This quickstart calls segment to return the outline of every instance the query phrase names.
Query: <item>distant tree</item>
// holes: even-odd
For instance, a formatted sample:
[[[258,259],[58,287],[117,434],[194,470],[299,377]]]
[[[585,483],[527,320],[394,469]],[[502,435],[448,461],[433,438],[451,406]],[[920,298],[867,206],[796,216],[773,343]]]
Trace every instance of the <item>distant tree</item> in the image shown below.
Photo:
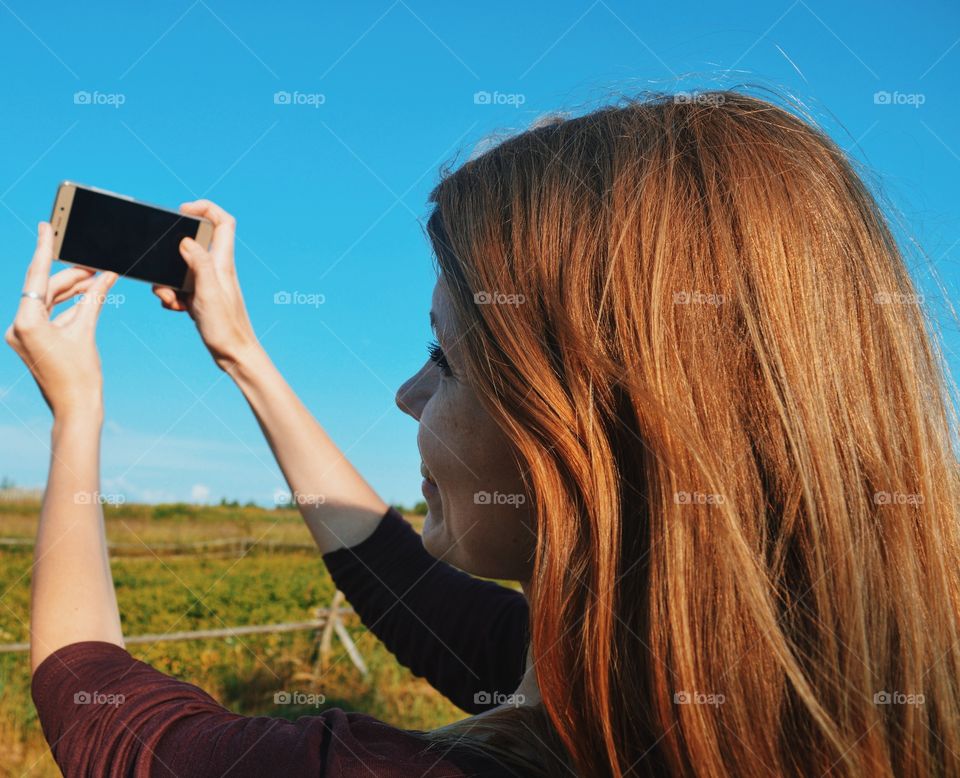
[[[16,484],[10,477],[4,476],[0,481],[0,490],[7,490],[15,488]]]
[[[391,506],[397,511],[402,514],[407,514],[425,516],[428,510],[426,502],[422,501],[415,504],[412,508],[408,508],[398,503]]]
[[[195,516],[194,506],[181,502],[176,503],[162,504],[155,505],[152,510],[152,517],[155,519],[164,519],[191,518]]]

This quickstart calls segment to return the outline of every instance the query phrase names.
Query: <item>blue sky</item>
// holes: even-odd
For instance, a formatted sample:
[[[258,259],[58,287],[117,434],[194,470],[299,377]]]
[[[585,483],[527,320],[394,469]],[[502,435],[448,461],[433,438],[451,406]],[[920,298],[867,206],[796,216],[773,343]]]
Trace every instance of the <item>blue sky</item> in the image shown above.
[[[942,323],[952,372],[960,376],[960,338],[943,299],[960,300],[960,115],[955,87],[960,66],[960,12],[954,2],[797,2],[633,4],[615,0],[567,2],[486,2],[478,9],[424,0],[328,4],[203,1],[160,3],[34,3],[0,0],[0,66],[3,70],[0,172],[1,320],[12,320],[38,220],[47,218],[58,181],[72,179],[171,207],[199,196],[210,197],[238,217],[238,267],[252,319],[267,349],[305,402],[374,487],[391,503],[420,500],[416,424],[394,406],[394,390],[424,360],[433,269],[420,222],[440,166],[495,131],[520,130],[545,111],[587,109],[608,96],[651,89],[676,91],[748,82],[767,85],[800,98],[833,136],[870,170],[870,180],[901,214],[900,237],[921,245],[946,287],[939,291],[922,261],[913,270],[932,313]],[[121,279],[114,290],[124,302],[103,312],[98,336],[105,374],[106,422],[103,443],[103,490],[146,501],[241,499],[269,504],[284,481],[241,394],[213,365],[187,317],[163,311],[144,283]],[[0,351],[0,474],[28,487],[45,482],[50,414],[19,359],[6,347]],[[299,293],[322,304],[275,305],[277,292]],[[498,93],[487,103],[474,101],[476,92]]]

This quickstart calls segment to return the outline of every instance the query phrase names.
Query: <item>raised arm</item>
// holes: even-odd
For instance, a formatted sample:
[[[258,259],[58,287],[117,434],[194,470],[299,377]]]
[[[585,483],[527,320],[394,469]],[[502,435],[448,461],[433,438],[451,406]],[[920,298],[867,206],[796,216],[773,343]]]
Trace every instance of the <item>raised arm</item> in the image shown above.
[[[31,670],[57,649],[80,640],[98,640],[124,646],[108,557],[99,492],[99,437],[103,417],[101,370],[94,339],[96,323],[107,292],[117,276],[108,272],[95,277],[92,271],[73,267],[49,277],[52,260],[52,228],[44,221],[39,225],[36,251],[29,267],[15,320],[6,332],[6,341],[25,361],[54,415],[49,476],[38,525],[31,593]],[[53,306],[82,292],[84,296],[75,305],[51,319]]]
[[[209,251],[187,237],[181,245],[181,252],[194,276],[194,293],[178,296],[172,289],[155,286],[154,291],[168,310],[187,311],[194,320],[201,336],[217,365],[233,378],[251,406],[289,486],[295,502],[322,553],[359,543],[374,530],[388,507],[343,454],[294,393],[258,342],[246,311],[234,263],[235,218],[210,201],[202,200],[180,206],[183,212],[208,219],[215,225],[214,238]]]
[[[476,713],[496,705],[496,694],[512,694],[523,675],[526,646],[527,605],[521,593],[472,577],[428,555],[414,530],[377,495],[299,400],[258,342],[246,312],[234,263],[234,218],[213,203],[202,201],[181,206],[184,212],[211,220],[216,228],[209,252],[187,238],[180,248],[195,277],[193,294],[179,297],[169,288],[153,288],[167,309],[189,312],[216,363],[235,380],[254,412],[280,466],[303,517],[337,582],[365,623],[401,661],[464,709]],[[367,544],[383,520],[387,525]]]
[[[478,713],[504,703],[518,687],[527,661],[529,607],[523,593],[472,576],[432,557],[424,548],[419,535],[392,507],[372,535],[360,544],[325,554],[324,559],[338,588],[343,591],[367,627],[378,636],[398,660],[468,713]]]

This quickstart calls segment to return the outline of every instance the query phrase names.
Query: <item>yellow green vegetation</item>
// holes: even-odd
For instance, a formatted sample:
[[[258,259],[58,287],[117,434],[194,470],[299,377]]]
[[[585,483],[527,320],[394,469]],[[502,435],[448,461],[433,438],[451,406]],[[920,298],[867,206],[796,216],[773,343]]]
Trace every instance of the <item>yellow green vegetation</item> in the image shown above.
[[[125,636],[312,620],[317,608],[329,605],[335,588],[296,510],[267,510],[255,507],[106,505],[104,512]],[[132,654],[163,671],[202,687],[234,712],[294,719],[333,707],[365,712],[398,727],[429,729],[465,716],[421,679],[415,679],[351,613],[342,617],[370,672],[363,678],[335,637],[326,667],[319,667],[316,630],[213,639],[169,641],[127,646]],[[30,696],[28,653],[0,653],[0,775],[59,776],[43,739]],[[37,504],[0,503],[0,539],[15,541],[0,546],[0,643],[28,642],[31,543],[40,509]],[[274,693],[281,690],[325,695],[322,706],[274,705]],[[409,517],[418,528],[420,518]]]

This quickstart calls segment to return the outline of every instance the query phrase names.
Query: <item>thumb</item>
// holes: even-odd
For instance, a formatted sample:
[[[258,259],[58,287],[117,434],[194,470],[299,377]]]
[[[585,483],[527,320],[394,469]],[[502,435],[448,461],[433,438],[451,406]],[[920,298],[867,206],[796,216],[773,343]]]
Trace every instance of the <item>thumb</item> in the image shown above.
[[[82,307],[79,313],[79,318],[89,323],[96,322],[107,296],[109,290],[118,278],[118,274],[113,272],[103,272],[97,277],[84,294],[82,300],[77,304]]]
[[[180,242],[179,247],[181,255],[188,266],[197,278],[210,272],[213,268],[213,259],[209,252],[199,243],[190,237],[185,237]]]

